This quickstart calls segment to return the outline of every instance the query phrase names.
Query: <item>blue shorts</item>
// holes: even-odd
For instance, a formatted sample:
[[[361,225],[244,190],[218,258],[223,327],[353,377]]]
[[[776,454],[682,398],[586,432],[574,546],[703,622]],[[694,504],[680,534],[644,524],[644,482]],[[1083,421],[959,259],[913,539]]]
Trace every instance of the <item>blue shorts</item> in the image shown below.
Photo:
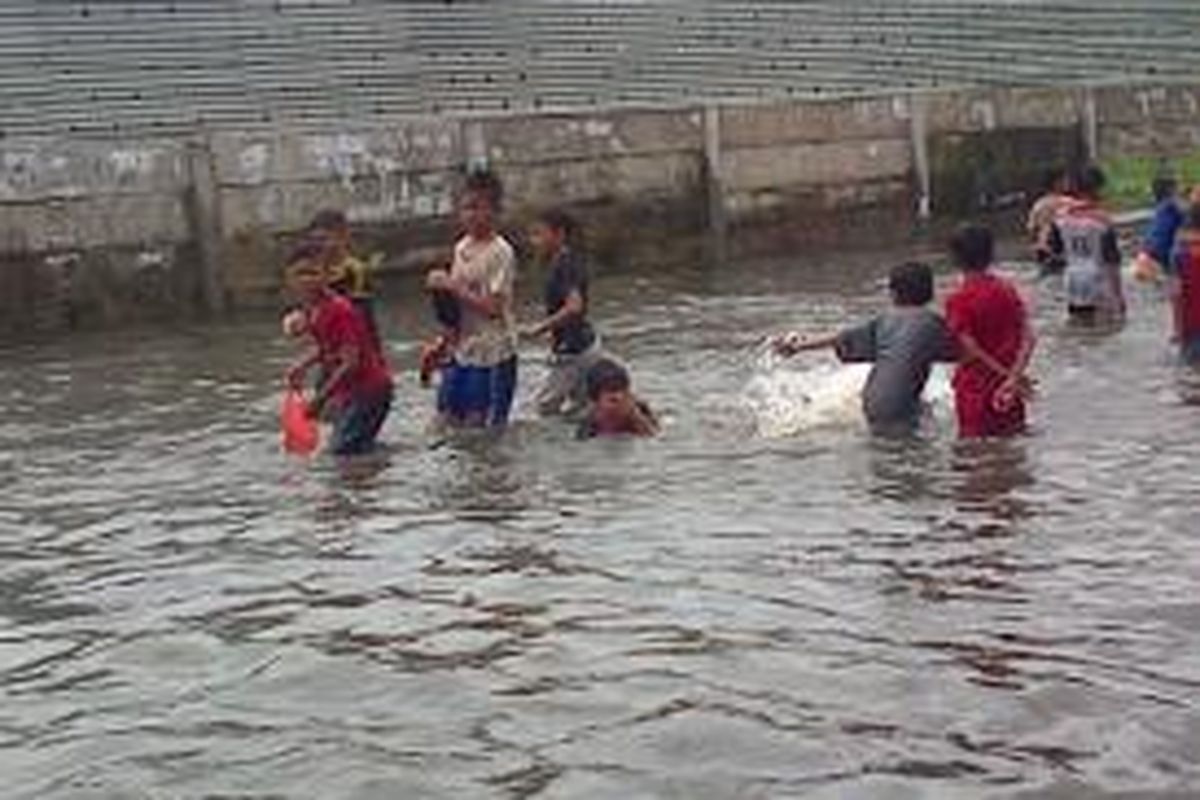
[[[489,427],[499,427],[507,424],[516,389],[517,377],[517,357],[513,357],[494,366],[487,367],[464,365],[453,361],[443,369],[438,398],[438,410],[452,422],[460,424],[473,424]]]
[[[370,452],[374,448],[378,434],[390,410],[393,397],[393,390],[390,385],[385,391],[363,396],[356,396],[334,414],[330,448],[333,454],[339,456],[361,455]]]

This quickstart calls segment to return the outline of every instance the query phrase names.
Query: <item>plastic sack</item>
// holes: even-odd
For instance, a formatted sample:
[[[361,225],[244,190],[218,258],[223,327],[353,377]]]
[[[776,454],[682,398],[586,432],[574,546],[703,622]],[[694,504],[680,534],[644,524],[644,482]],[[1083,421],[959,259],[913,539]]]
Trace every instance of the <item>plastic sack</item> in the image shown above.
[[[289,390],[283,397],[281,412],[281,424],[283,448],[286,452],[297,455],[310,455],[319,447],[320,434],[317,422],[309,417],[307,411],[307,403],[302,393],[296,390]]]

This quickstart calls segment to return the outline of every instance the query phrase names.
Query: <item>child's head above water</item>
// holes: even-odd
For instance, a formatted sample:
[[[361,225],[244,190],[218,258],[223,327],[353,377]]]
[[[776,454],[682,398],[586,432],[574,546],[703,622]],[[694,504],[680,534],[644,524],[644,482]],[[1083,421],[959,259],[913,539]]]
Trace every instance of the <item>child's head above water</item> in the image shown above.
[[[495,231],[495,219],[500,210],[503,198],[503,185],[495,174],[487,170],[477,170],[471,172],[466,178],[459,201],[460,222],[466,233],[474,238],[483,239],[491,237]]]
[[[1063,166],[1058,164],[1048,168],[1043,172],[1040,185],[1043,192],[1048,193],[1066,193],[1069,189],[1069,179],[1068,170]]]
[[[993,233],[986,227],[978,224],[968,223],[959,227],[950,241],[950,251],[955,264],[962,272],[984,272],[993,264],[995,252]]]
[[[889,275],[889,288],[894,304],[903,307],[922,307],[932,302],[934,295],[934,283],[933,272],[928,265],[918,262],[907,262],[892,268]]]
[[[589,400],[599,409],[621,404],[631,391],[631,378],[625,367],[610,359],[605,358],[596,362],[588,371],[586,378],[586,387]]]
[[[1089,164],[1079,169],[1072,182],[1074,192],[1082,198],[1098,200],[1106,184],[1106,176],[1101,168],[1093,164]]]
[[[324,251],[324,256],[326,260],[344,256],[350,247],[351,231],[348,220],[344,212],[336,209],[323,209],[314,216],[307,229],[307,240],[320,246]]]
[[[323,265],[323,245],[312,241],[305,241],[291,252],[287,258],[285,272],[285,284],[289,291],[299,300],[306,303],[313,301],[326,287],[326,277]]]
[[[556,208],[542,212],[530,227],[530,242],[537,256],[545,261],[552,258],[573,240],[578,228],[576,220],[565,211]]]
[[[1178,182],[1174,177],[1168,176],[1159,176],[1153,180],[1151,189],[1156,204],[1166,201],[1174,199],[1178,193]]]

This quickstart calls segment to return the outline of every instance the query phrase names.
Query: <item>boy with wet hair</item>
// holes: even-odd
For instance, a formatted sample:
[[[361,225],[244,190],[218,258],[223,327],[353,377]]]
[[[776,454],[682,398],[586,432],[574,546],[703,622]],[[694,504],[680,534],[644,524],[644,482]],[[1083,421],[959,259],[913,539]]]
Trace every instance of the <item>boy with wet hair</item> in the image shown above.
[[[1049,241],[1050,234],[1054,221],[1061,212],[1073,202],[1069,189],[1070,182],[1068,170],[1059,164],[1048,169],[1043,176],[1042,185],[1042,193],[1029,212],[1026,229],[1031,241],[1035,259],[1042,269],[1043,274],[1056,274],[1065,267],[1065,263],[1051,252]]]
[[[934,362],[955,360],[955,344],[941,317],[928,308],[934,297],[933,271],[925,263],[909,262],[893,268],[889,276],[889,288],[894,308],[861,325],[847,329],[836,335],[806,340],[796,334],[785,335],[774,339],[774,348],[780,355],[791,356],[804,351],[832,349],[844,363],[868,362],[874,364],[862,393],[863,411],[873,432],[884,435],[912,433],[919,425],[923,411],[922,395]]]
[[[1173,313],[1173,339],[1178,345],[1184,361],[1193,366],[1200,366],[1200,203],[1193,202],[1189,210],[1186,222],[1177,237],[1167,274]]]
[[[1064,260],[1068,317],[1074,322],[1087,325],[1093,324],[1102,318],[1123,317],[1126,309],[1120,269],[1121,261],[1117,232],[1111,218],[1100,206],[1100,196],[1106,181],[1103,171],[1098,167],[1091,165],[1082,169],[1073,182],[1075,201],[1064,209],[1055,220],[1049,239],[1051,253]]]
[[[307,234],[309,239],[322,248],[322,260],[329,286],[335,291],[347,297],[363,317],[369,333],[377,347],[381,346],[376,319],[369,266],[353,254],[352,243],[352,233],[347,217],[341,210],[325,209],[318,212],[310,222]]]
[[[425,287],[444,301],[452,299],[457,308],[458,324],[447,341],[448,361],[443,367],[437,407],[444,423],[461,427],[502,427],[507,424],[517,383],[517,351],[513,307],[515,260],[513,246],[497,231],[497,216],[501,209],[503,186],[497,177],[484,169],[468,175],[458,204],[463,236],[455,246],[451,267],[430,272]]]
[[[549,334],[551,350],[550,374],[537,393],[537,406],[542,415],[571,414],[583,410],[587,403],[586,380],[587,371],[598,357],[597,337],[588,319],[589,277],[586,267],[573,245],[578,225],[571,216],[559,209],[551,209],[542,213],[530,228],[529,238],[536,257],[551,268],[544,288],[545,318],[523,331],[532,338]]]
[[[586,374],[586,384],[590,405],[587,413],[576,432],[579,439],[619,436],[652,437],[659,433],[659,423],[648,405],[633,394],[629,372],[624,366],[609,358],[601,358],[592,365]]]
[[[960,285],[946,301],[946,323],[957,341],[959,357],[953,383],[960,438],[1011,437],[1023,432],[1026,426],[1026,403],[1032,394],[1032,383],[1027,374],[1035,343],[1024,303],[1015,285],[994,273],[994,240],[991,231],[983,226],[968,224],[959,228],[950,241],[951,255],[961,273]]]
[[[302,322],[292,321],[293,330],[309,335],[316,347],[290,368],[286,375],[286,383],[294,389],[302,389],[307,373],[314,367],[320,367],[320,377],[307,411],[311,418],[326,416],[332,421],[331,451],[338,456],[361,455],[373,449],[379,432],[390,410],[393,396],[393,384],[389,368],[380,351],[372,341],[364,320],[347,298],[333,291],[328,285],[321,245],[307,243],[289,257],[287,269],[287,284],[300,303],[299,309],[304,315]]]

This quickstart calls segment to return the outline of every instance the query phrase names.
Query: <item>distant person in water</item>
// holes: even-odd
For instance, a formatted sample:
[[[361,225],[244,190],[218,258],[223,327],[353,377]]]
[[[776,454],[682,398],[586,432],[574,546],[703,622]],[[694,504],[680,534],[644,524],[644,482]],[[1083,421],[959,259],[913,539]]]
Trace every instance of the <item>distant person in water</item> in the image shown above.
[[[321,259],[330,288],[348,298],[362,316],[370,336],[376,347],[382,347],[378,329],[370,266],[353,253],[352,232],[346,215],[338,209],[326,209],[317,213],[309,224],[308,239],[322,249]]]
[[[322,258],[322,249],[309,244],[292,255],[287,268],[287,284],[301,305],[285,317],[285,328],[290,335],[310,335],[315,348],[289,369],[286,376],[287,385],[302,390],[308,372],[314,367],[320,367],[320,376],[308,407],[309,417],[327,417],[333,425],[330,449],[336,456],[362,455],[373,449],[378,434],[390,410],[393,397],[393,384],[389,368],[380,350],[374,343],[363,318],[348,299],[329,288]]]
[[[441,369],[442,377],[438,395],[438,410],[444,423],[462,427],[501,427],[507,424],[517,385],[517,342],[514,311],[515,256],[511,244],[497,231],[497,217],[501,208],[503,186],[491,172],[477,171],[468,175],[458,203],[463,235],[456,244],[450,269],[430,272],[425,285],[450,318],[457,314],[457,326],[447,332],[448,361]]]
[[[791,356],[801,352],[831,348],[844,363],[869,362],[873,365],[862,394],[863,411],[873,432],[888,435],[911,433],[918,427],[923,414],[923,392],[934,362],[956,360],[955,342],[940,316],[928,307],[934,297],[933,271],[926,264],[909,262],[893,268],[888,279],[893,308],[858,326],[847,329],[836,335],[807,339],[795,334],[782,335],[774,340],[774,348],[780,355]]]
[[[626,368],[610,358],[601,358],[589,368],[586,378],[586,385],[590,404],[585,417],[578,428],[577,434],[580,439],[618,436],[653,437],[659,432],[659,424],[650,406],[633,394],[630,376]]]
[[[1056,217],[1074,201],[1069,190],[1069,173],[1064,167],[1056,166],[1047,170],[1042,179],[1042,192],[1030,210],[1027,221],[1026,228],[1033,250],[1034,258],[1041,267],[1043,274],[1055,274],[1061,272],[1066,263],[1050,250],[1050,235]]]
[[[1123,318],[1126,308],[1121,272],[1121,257],[1116,229],[1110,216],[1100,205],[1100,198],[1105,182],[1104,172],[1095,166],[1089,166],[1082,169],[1073,182],[1076,199],[1057,216],[1050,234],[1050,250],[1056,256],[1062,258],[1065,264],[1065,286],[1068,316],[1074,323],[1091,324],[1105,320]]]
[[[1187,363],[1200,367],[1200,203],[1192,203],[1185,224],[1179,233],[1175,243],[1167,272],[1173,315],[1173,340],[1178,344],[1182,356]]]
[[[529,238],[535,255],[549,270],[543,294],[546,317],[523,332],[530,337],[549,336],[551,359],[549,374],[537,394],[537,408],[544,415],[571,415],[584,410],[588,401],[586,379],[588,370],[599,357],[596,334],[588,318],[589,290],[589,275],[582,257],[575,248],[577,222],[565,212],[556,209],[543,212],[530,228]]]
[[[957,341],[958,363],[953,380],[956,412],[961,438],[1007,437],[1017,435],[1026,429],[1026,403],[1031,398],[1033,385],[1027,373],[1035,344],[1025,305],[1015,285],[993,272],[994,240],[990,229],[977,225],[965,225],[956,232],[950,243],[951,254],[961,273],[960,285],[946,301],[946,324]]]
[[[1156,281],[1168,272],[1176,237],[1185,220],[1185,212],[1179,196],[1177,181],[1171,177],[1159,177],[1154,180],[1152,187],[1155,204],[1153,217],[1143,234],[1141,248],[1135,257],[1133,272],[1135,278],[1147,282]]]

